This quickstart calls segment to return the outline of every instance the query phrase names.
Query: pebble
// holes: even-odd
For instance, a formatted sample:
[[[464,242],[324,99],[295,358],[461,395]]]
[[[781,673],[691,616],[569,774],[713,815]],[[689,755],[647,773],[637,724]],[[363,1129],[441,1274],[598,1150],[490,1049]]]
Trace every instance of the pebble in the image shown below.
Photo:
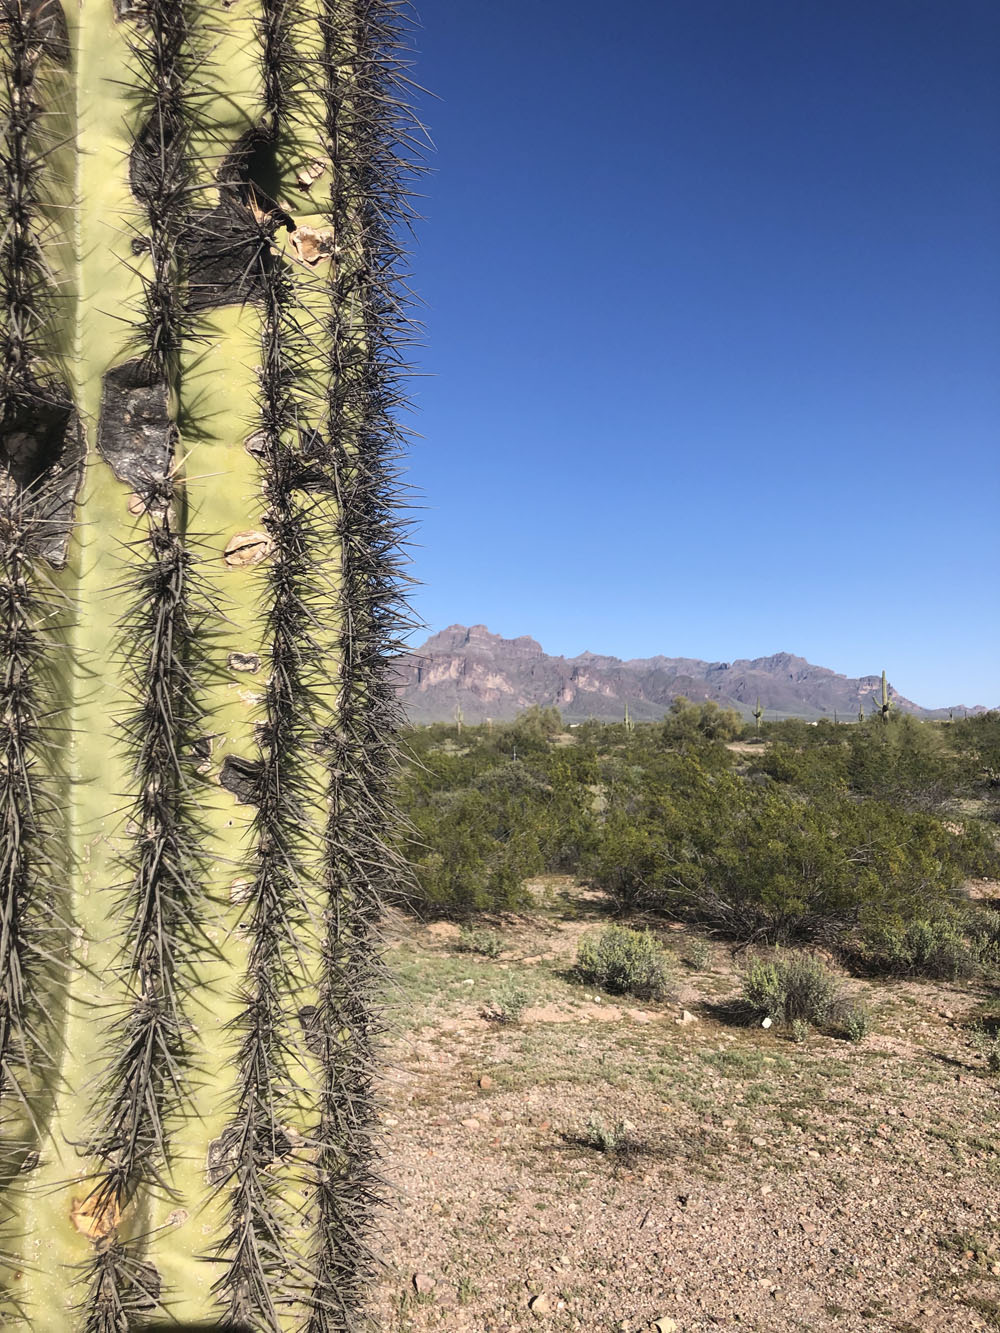
[[[529,1309],[533,1312],[539,1314],[548,1313],[551,1309],[551,1302],[545,1292],[531,1298],[529,1302]]]
[[[436,1280],[431,1276],[421,1272],[413,1274],[412,1282],[414,1288],[418,1293],[425,1294],[433,1290],[436,1285]]]
[[[484,1091],[490,1090],[494,1085],[494,1080],[490,1075],[484,1074],[479,1078],[478,1083],[479,1088]]]

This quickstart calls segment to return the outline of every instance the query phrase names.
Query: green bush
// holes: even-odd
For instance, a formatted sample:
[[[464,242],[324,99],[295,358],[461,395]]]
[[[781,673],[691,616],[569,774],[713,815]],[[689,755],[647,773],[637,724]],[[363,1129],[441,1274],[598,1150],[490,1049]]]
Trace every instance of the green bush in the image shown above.
[[[678,696],[672,701],[667,715],[661,725],[661,740],[666,745],[687,747],[708,742],[726,742],[736,740],[744,731],[744,720],[738,711],[723,708],[713,701],[693,702],[682,696]]]
[[[533,997],[530,991],[514,981],[506,981],[499,986],[488,996],[481,1013],[482,1017],[491,1022],[504,1025],[518,1022],[524,1010],[532,1003]]]
[[[833,1016],[833,1024],[839,1034],[851,1042],[860,1043],[870,1033],[872,1026],[872,1013],[865,1003],[846,1001],[835,1005]]]
[[[981,949],[965,934],[957,920],[944,917],[922,917],[907,921],[897,920],[875,924],[865,929],[857,950],[859,961],[873,970],[887,973],[919,975],[950,980],[973,976],[979,971],[983,961]]]
[[[669,985],[664,951],[651,932],[639,932],[618,926],[606,928],[600,935],[585,937],[579,945],[575,971],[582,982],[600,987],[612,994],[629,994],[641,999],[658,999],[664,996]]]
[[[466,926],[461,929],[457,947],[459,951],[487,957],[494,959],[498,958],[504,949],[504,939],[497,932]]]
[[[768,960],[753,958],[741,982],[744,1001],[759,1019],[768,1018],[797,1030],[796,1025],[805,1024],[823,1028],[830,1019],[837,1001],[839,988],[837,978],[820,960],[809,954],[795,952]]]

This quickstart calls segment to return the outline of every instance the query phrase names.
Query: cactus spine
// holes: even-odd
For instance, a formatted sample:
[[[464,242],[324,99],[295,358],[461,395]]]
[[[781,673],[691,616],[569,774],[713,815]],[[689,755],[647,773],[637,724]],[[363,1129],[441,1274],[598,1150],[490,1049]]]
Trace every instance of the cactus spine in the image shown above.
[[[0,1315],[14,1327],[111,1333],[168,1322],[324,1333],[360,1328],[374,1261],[368,1243],[377,1186],[374,1139],[379,917],[404,872],[393,846],[391,783],[396,706],[386,667],[404,623],[396,465],[407,320],[399,276],[412,148],[405,101],[403,0],[249,0],[234,10],[207,0],[0,0],[1,186],[9,202],[0,252],[0,692],[6,723],[0,744]]]

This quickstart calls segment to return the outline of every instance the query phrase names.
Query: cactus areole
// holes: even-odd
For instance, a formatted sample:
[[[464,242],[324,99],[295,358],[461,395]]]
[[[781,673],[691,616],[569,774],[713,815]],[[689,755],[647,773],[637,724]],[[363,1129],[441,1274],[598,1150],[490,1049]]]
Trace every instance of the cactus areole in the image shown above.
[[[396,704],[386,666],[403,626],[396,477],[406,305],[399,267],[411,172],[402,0],[0,0],[0,1027],[0,1324],[47,1333],[189,1326],[311,1331],[363,1329],[374,1261],[370,1245],[377,1208],[375,1073],[379,914],[399,881],[390,798]]]

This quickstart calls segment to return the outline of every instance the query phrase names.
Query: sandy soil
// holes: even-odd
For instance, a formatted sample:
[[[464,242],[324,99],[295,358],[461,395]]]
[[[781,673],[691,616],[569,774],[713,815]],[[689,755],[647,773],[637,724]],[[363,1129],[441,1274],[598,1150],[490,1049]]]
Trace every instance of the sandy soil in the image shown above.
[[[739,959],[725,945],[667,929],[675,986],[669,1003],[655,1004],[597,994],[572,982],[569,971],[581,933],[600,924],[600,901],[564,881],[550,880],[543,913],[494,923],[506,946],[496,960],[458,951],[455,927],[394,922],[391,956],[399,984],[386,1105],[385,1170],[398,1195],[385,1224],[385,1272],[377,1309],[387,1331],[451,1329],[498,1333],[537,1329],[667,1333],[828,1330],[838,1333],[940,1333],[1000,1328],[1000,1167],[996,1131],[1000,1079],[988,1072],[975,1028],[997,1024],[1000,1007],[985,990],[941,983],[899,982],[868,987],[845,977],[845,990],[865,991],[876,1012],[874,1031],[858,1045],[817,1033],[797,1044],[784,1033],[727,1024],[725,1002],[739,991]],[[519,1024],[497,1025],[480,1016],[491,997],[516,983],[531,995]],[[596,1123],[606,1139],[622,1136],[617,1151],[592,1146]]]

